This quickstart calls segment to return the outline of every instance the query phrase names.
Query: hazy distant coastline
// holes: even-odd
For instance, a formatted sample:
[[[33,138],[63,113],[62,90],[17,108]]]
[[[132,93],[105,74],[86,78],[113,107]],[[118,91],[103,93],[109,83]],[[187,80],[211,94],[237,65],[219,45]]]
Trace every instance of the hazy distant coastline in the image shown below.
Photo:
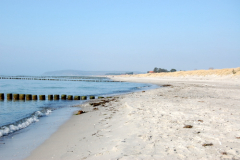
[[[73,70],[60,70],[58,71],[51,71],[43,73],[42,76],[76,76],[89,75],[87,76],[92,75],[105,75],[111,73],[119,74],[123,74],[127,72],[133,72],[135,74],[139,74],[144,72],[132,71],[89,71]]]

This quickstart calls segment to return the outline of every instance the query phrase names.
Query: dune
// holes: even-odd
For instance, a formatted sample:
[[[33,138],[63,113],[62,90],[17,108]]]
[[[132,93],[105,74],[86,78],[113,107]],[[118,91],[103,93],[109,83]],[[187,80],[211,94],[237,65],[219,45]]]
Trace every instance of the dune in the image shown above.
[[[236,68],[232,68],[222,69],[202,70],[184,71],[171,72],[153,73],[142,74],[132,75],[122,75],[118,77],[187,77],[191,76],[196,77],[204,77],[208,76],[220,78],[221,77],[227,77],[225,76],[231,77],[235,77],[240,75],[240,67]]]

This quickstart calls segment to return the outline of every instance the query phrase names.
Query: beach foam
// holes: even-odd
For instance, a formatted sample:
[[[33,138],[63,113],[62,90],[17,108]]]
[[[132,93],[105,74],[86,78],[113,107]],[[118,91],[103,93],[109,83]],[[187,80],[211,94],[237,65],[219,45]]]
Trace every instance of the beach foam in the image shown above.
[[[0,129],[0,137],[5,136],[9,134],[19,130],[27,127],[31,124],[35,122],[38,122],[40,117],[46,116],[50,114],[53,111],[50,109],[45,109],[41,111],[37,111],[33,113],[30,117],[22,119],[23,120],[18,121],[13,124],[7,125],[6,126],[2,126]]]

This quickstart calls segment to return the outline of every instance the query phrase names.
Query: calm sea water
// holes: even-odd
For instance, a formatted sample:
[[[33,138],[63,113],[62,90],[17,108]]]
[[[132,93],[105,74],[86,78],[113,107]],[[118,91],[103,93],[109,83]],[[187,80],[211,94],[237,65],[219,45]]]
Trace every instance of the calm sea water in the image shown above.
[[[51,101],[47,100],[43,101],[38,100],[36,101],[6,101],[6,93],[46,95],[53,94],[60,94],[86,96],[90,95],[101,96],[105,96],[116,95],[124,93],[150,89],[152,88],[156,88],[156,86],[150,84],[119,82],[96,82],[74,81],[58,81],[26,80],[4,79],[0,79],[0,93],[5,93],[5,100],[0,102],[0,159],[22,159],[28,155],[29,153],[46,139],[63,123],[70,117],[76,108],[70,107],[84,102],[84,101],[72,100],[74,101],[60,100]],[[11,152],[14,147],[19,152]],[[102,81],[105,79],[98,79]],[[96,77],[94,80],[98,80]]]

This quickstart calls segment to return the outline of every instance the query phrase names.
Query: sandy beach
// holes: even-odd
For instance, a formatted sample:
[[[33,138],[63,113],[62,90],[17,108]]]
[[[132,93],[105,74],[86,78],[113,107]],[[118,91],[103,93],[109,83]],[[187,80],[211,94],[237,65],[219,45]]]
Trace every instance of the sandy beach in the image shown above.
[[[153,77],[115,76],[111,79],[133,82],[140,82],[156,84],[164,86],[153,90],[142,91],[119,96],[112,98],[90,101],[79,106],[87,113],[78,115],[74,115],[64,124],[47,140],[44,143],[31,153],[27,160],[35,160],[62,159],[66,160],[91,159],[149,159],[240,159],[240,81],[239,77],[231,77],[227,76],[223,77],[187,77],[183,78],[159,77]]]
[[[240,160],[240,4],[240,0],[89,0],[63,0],[59,1],[47,0],[0,0],[0,160],[180,160]]]

